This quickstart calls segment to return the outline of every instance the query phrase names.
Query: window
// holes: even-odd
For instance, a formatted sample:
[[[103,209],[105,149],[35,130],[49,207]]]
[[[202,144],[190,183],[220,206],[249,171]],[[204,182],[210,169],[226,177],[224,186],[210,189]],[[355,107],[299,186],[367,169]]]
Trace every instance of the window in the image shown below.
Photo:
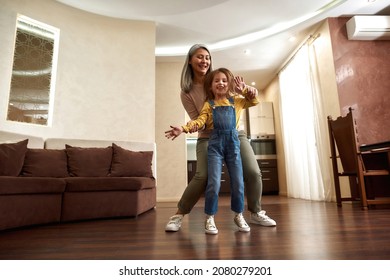
[[[8,107],[7,120],[42,125],[50,125],[53,112],[54,93],[57,56],[58,52],[59,30],[43,23],[33,20],[24,16],[19,15],[17,19],[13,67]]]

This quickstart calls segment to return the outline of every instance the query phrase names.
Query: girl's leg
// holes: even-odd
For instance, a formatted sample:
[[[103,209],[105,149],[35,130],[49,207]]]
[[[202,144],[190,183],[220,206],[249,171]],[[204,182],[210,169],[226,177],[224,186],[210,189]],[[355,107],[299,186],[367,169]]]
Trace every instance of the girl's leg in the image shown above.
[[[209,143],[208,152],[208,180],[205,195],[205,213],[208,215],[214,215],[218,210],[218,200],[221,182],[222,167],[223,161],[223,148],[221,142],[219,138],[213,135],[211,135]]]
[[[231,210],[237,213],[242,213],[244,209],[244,190],[243,171],[240,153],[240,142],[238,139],[237,134],[233,134],[231,139],[226,139],[227,146],[225,152],[225,160],[229,174],[230,179],[231,201]]]
[[[228,168],[231,181],[231,210],[235,212],[234,222],[238,227],[240,231],[245,232],[249,232],[250,228],[242,214],[244,207],[244,188],[243,175],[242,164],[240,154],[240,143],[238,139],[237,135],[234,135],[233,140],[230,145],[227,149],[227,153],[225,157],[226,163]]]

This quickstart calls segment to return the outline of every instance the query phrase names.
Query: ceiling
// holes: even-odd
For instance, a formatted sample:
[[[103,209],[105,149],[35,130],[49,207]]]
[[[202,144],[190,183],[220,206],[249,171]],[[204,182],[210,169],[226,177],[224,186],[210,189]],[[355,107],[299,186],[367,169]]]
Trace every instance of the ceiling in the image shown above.
[[[263,89],[272,79],[289,57],[322,21],[328,17],[377,14],[386,15],[390,14],[390,0],[249,0],[110,0],[56,0],[64,4],[90,12],[106,16],[124,19],[152,21],[156,23],[156,61],[183,62],[186,54],[191,45],[198,43],[206,44],[211,50],[214,68],[219,67],[227,67],[235,73],[244,77],[247,83],[255,82],[258,89]],[[293,35],[297,40],[289,40]]]

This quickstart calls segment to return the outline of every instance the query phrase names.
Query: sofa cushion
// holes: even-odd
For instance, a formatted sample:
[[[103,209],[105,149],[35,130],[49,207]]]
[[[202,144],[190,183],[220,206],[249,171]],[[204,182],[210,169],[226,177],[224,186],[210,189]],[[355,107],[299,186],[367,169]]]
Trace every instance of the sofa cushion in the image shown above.
[[[67,162],[67,155],[64,149],[60,150],[40,149],[28,149],[26,154],[22,171],[22,176],[37,177],[68,177]]]
[[[152,177],[152,163],[153,151],[133,151],[125,149],[113,143],[112,145],[113,151],[113,155],[110,175],[114,177]]]
[[[66,145],[66,151],[68,162],[68,171],[71,177],[104,177],[109,175],[111,165],[112,157],[112,148],[111,146],[104,148],[92,147],[94,148],[75,147],[69,146],[71,145]]]
[[[66,183],[66,192],[80,192],[103,191],[137,191],[141,189],[147,189],[155,187],[155,178],[137,177],[106,177],[98,178],[78,177],[69,177],[65,179]]]
[[[18,176],[22,169],[26,152],[27,151],[28,139],[15,143],[8,143],[0,144],[0,176]]]
[[[65,187],[66,183],[64,179],[60,178],[38,177],[24,177],[6,176],[2,176],[0,179],[0,195],[25,194],[39,194],[62,193],[65,191]]]

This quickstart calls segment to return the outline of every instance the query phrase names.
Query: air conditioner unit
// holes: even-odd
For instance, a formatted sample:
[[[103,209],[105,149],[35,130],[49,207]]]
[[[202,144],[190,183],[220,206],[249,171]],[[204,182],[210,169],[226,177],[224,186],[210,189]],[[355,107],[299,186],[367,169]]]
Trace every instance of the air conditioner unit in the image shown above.
[[[346,24],[347,34],[349,40],[390,40],[390,16],[375,15],[371,16],[355,16],[350,19]]]

